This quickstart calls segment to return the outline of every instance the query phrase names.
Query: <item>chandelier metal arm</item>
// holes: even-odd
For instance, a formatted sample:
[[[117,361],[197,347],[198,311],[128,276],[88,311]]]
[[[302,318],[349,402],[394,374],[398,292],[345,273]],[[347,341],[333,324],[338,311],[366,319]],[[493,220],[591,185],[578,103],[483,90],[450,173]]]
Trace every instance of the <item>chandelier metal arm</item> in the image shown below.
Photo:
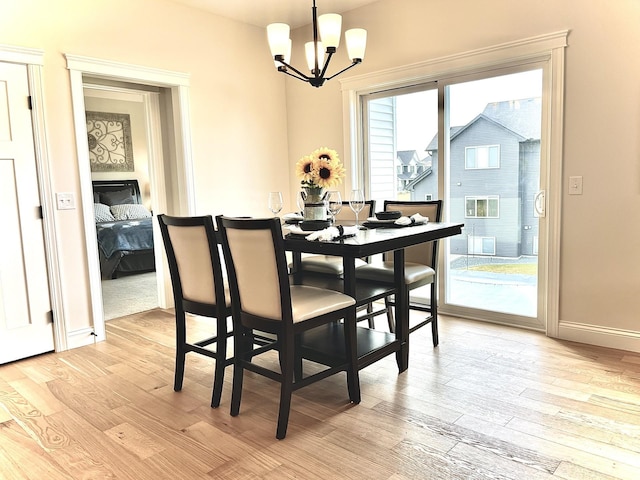
[[[355,58],[357,59],[353,59],[352,64],[344,68],[338,72],[325,79],[326,80],[330,80],[335,77],[361,63],[362,61],[361,59]]]

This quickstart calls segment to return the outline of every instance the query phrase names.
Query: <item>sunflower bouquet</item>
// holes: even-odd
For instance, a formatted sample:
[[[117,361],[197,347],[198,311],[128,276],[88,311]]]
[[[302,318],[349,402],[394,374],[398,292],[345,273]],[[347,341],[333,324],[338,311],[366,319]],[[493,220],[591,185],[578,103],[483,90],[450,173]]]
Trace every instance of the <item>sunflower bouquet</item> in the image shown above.
[[[322,147],[303,157],[296,163],[296,175],[301,179],[301,187],[311,189],[320,189],[331,188],[341,183],[344,177],[346,172],[340,160],[336,151],[325,147]]]

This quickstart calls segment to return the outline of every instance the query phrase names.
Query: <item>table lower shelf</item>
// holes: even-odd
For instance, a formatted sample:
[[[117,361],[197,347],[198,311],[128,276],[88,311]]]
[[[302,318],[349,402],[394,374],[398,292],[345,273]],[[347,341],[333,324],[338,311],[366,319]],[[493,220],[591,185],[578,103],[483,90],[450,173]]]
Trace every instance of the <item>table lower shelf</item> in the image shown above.
[[[338,365],[345,362],[344,331],[342,323],[333,323],[321,326],[303,333],[300,339],[300,351],[302,358],[325,365],[332,366]],[[363,327],[357,327],[357,340],[358,362],[359,369],[362,369],[386,356],[399,351],[401,347],[401,342],[395,338],[395,334]]]

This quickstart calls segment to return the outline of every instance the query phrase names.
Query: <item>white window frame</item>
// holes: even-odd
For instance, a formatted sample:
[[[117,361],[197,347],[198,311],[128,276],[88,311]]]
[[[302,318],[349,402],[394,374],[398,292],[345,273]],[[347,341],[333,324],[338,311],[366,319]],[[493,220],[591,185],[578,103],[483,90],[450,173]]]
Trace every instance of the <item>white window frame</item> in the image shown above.
[[[500,214],[500,199],[498,195],[493,195],[477,196],[474,195],[470,196],[465,196],[464,200],[465,202],[465,218],[491,219],[499,218]],[[477,213],[478,212],[477,203],[478,200],[487,200],[487,216],[478,216]],[[497,201],[497,216],[489,216],[489,203],[492,199]],[[474,200],[476,205],[475,210],[475,215],[470,215],[467,209],[467,202],[470,200]]]
[[[469,235],[467,238],[467,251],[469,255],[474,255],[495,256],[496,252],[496,237],[484,236],[473,236]],[[484,244],[487,240],[491,241],[493,247],[491,252],[484,252]],[[479,251],[475,248],[478,243],[480,246]]]
[[[465,170],[473,170],[496,169],[500,168],[501,162],[501,150],[499,144],[493,144],[491,145],[485,145],[471,146],[465,147]],[[497,148],[498,151],[497,164],[496,166],[489,165],[490,151],[493,148]],[[473,149],[476,153],[476,157],[475,162],[476,166],[470,167],[468,164],[468,152]],[[486,155],[479,156],[478,153],[485,151],[486,149]],[[483,160],[484,165],[479,165],[479,159]]]

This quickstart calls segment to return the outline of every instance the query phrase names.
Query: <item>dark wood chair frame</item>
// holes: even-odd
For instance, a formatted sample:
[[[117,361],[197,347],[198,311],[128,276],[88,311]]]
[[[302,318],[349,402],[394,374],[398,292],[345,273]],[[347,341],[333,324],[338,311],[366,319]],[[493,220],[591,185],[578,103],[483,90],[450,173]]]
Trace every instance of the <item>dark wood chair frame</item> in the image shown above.
[[[158,218],[168,262],[172,284],[175,307],[176,331],[176,359],[174,383],[174,390],[179,392],[182,388],[184,375],[186,353],[193,352],[215,359],[214,377],[211,407],[219,407],[223,386],[225,368],[233,363],[233,358],[227,358],[227,339],[233,335],[233,331],[228,328],[227,320],[231,315],[231,308],[226,306],[222,268],[212,216],[186,217],[174,217],[162,214]],[[215,304],[203,303],[184,299],[181,278],[174,249],[168,230],[168,226],[185,227],[203,227],[206,233],[209,249],[209,259],[202,258],[203,262],[209,260],[212,266]],[[187,342],[186,335],[186,313],[212,318],[216,318],[216,335],[191,343]],[[205,348],[215,343],[215,349]]]
[[[425,319],[414,325],[410,326],[409,334],[424,326],[431,324],[433,347],[437,346],[439,342],[437,311],[437,296],[438,288],[437,277],[438,279],[437,270],[439,241],[436,240],[420,246],[419,248],[431,248],[431,264],[429,265],[435,272],[434,278],[430,285],[430,305],[426,306],[409,302],[409,309],[430,313]],[[398,201],[384,200],[384,210],[387,211],[395,210],[397,206],[426,205],[437,205],[436,218],[428,219],[433,222],[440,222],[442,214],[442,200],[420,201]],[[385,297],[385,303],[390,330],[393,331],[394,320],[392,307],[396,304],[391,297]],[[411,284],[410,290],[429,284],[429,282]]]
[[[341,309],[307,320],[294,323],[291,303],[290,282],[281,226],[279,218],[259,219],[243,219],[218,216],[216,221],[220,231],[231,293],[234,328],[234,346],[235,354],[233,384],[231,404],[231,416],[238,416],[240,409],[244,370],[248,370],[264,376],[280,383],[281,387],[276,439],[284,439],[287,430],[292,394],[296,390],[343,371],[347,372],[347,384],[350,401],[356,404],[361,400],[359,381],[356,336],[356,319],[355,306]],[[227,229],[269,230],[274,243],[278,276],[282,317],[281,321],[257,316],[241,310],[242,301],[239,291],[234,261],[228,241]],[[302,358],[299,353],[301,333],[340,320],[344,319],[345,356],[342,361],[304,378],[294,373],[302,371]],[[255,356],[274,349],[279,353],[280,373],[252,362]],[[273,343],[252,349],[254,330],[275,335],[276,339]]]

